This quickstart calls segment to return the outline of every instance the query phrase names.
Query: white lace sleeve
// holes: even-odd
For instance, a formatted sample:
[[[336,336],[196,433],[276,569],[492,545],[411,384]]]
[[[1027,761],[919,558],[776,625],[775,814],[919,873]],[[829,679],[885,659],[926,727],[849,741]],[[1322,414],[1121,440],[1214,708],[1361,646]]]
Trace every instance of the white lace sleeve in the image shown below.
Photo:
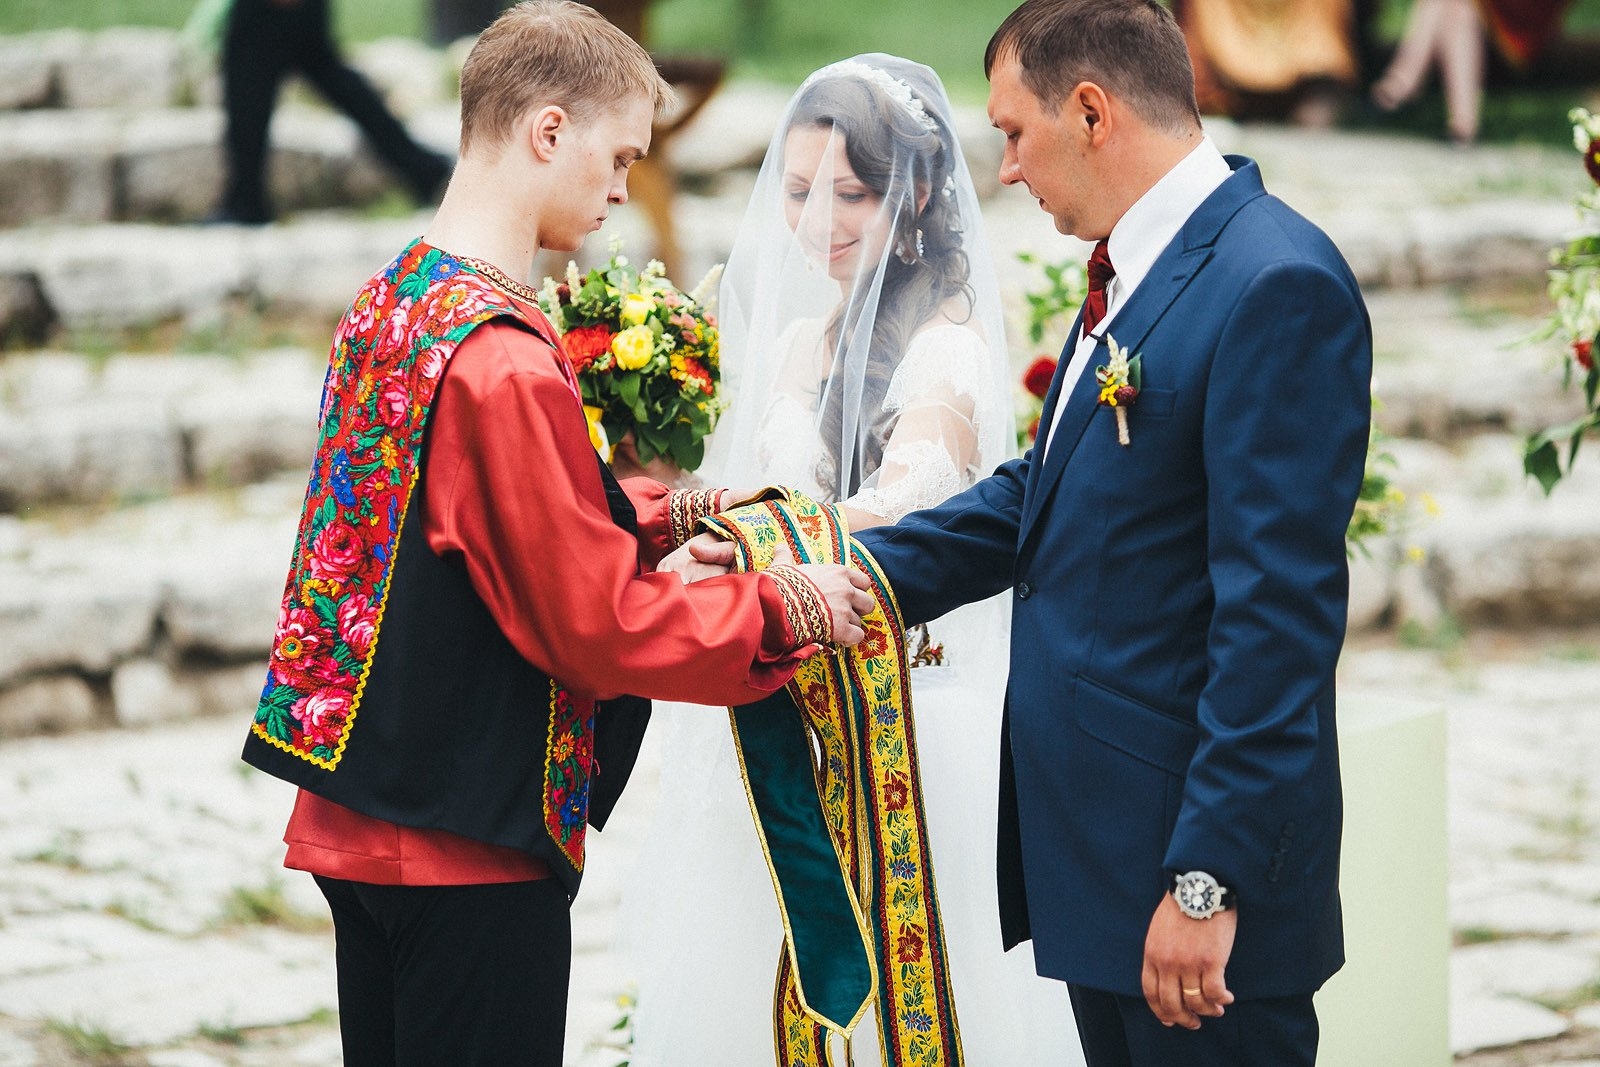
[[[980,337],[966,327],[947,325],[928,330],[916,337],[892,378],[885,401],[885,409],[896,416],[879,470],[846,504],[894,523],[910,512],[937,504],[971,485],[980,469],[979,431],[990,386],[990,352]]]

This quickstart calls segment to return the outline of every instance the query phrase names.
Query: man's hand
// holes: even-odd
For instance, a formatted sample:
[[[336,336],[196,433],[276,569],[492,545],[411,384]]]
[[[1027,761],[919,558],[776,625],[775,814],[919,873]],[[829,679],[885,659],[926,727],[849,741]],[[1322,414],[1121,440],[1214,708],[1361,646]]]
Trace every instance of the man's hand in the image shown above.
[[[854,646],[864,639],[866,633],[860,619],[872,611],[875,602],[870,594],[870,581],[864,573],[854,568],[831,564],[809,564],[795,568],[815,585],[822,594],[830,612],[833,643],[840,646]]]
[[[1150,1007],[1165,1026],[1179,1025],[1192,1030],[1201,1027],[1201,1016],[1220,1017],[1235,998],[1225,987],[1224,972],[1232,950],[1237,926],[1237,912],[1231,908],[1204,920],[1191,919],[1183,913],[1169,893],[1156,910],[1147,934],[1142,977],[1143,992]]]
[[[660,561],[656,568],[657,572],[676,573],[685,584],[730,573],[735,557],[734,544],[706,531],[697,535]]]

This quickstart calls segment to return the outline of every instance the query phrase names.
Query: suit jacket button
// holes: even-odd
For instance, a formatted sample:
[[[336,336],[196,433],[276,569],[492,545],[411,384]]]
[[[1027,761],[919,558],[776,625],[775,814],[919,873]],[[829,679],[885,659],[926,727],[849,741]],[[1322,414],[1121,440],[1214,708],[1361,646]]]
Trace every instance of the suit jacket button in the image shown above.
[[[1033,588],[1029,582],[1025,581],[1018,584],[1016,591],[1019,599],[1024,600],[1028,599],[1032,596]]]

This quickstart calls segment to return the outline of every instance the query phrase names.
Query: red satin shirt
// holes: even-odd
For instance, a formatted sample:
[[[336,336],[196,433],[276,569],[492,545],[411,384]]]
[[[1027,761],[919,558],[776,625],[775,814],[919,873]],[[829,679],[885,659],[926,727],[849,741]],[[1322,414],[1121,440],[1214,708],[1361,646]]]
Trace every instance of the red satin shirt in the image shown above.
[[[643,478],[621,483],[638,512],[638,538],[613,525],[569,364],[550,344],[507,320],[494,320],[475,329],[454,353],[435,400],[424,461],[425,536],[434,553],[462,558],[473,585],[514,647],[540,670],[561,681],[577,702],[630,693],[713,706],[752,702],[784,685],[801,659],[775,583],[763,575],[730,575],[685,586],[676,575],[652,573],[654,565],[672,548],[666,486]],[[329,877],[389,885],[485,884],[549,878],[547,865],[526,853],[437,830],[402,826],[369,817],[301,790],[285,833],[287,867]],[[522,304],[530,319],[554,338],[555,332],[537,309]]]

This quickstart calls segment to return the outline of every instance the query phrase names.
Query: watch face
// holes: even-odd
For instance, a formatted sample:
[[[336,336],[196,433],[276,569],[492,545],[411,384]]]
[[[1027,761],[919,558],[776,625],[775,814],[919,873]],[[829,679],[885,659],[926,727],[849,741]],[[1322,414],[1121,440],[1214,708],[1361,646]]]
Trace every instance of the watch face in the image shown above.
[[[1177,883],[1175,895],[1181,910],[1192,917],[1199,917],[1208,915],[1217,909],[1220,902],[1220,888],[1215,879],[1201,872],[1194,872],[1182,877]]]

